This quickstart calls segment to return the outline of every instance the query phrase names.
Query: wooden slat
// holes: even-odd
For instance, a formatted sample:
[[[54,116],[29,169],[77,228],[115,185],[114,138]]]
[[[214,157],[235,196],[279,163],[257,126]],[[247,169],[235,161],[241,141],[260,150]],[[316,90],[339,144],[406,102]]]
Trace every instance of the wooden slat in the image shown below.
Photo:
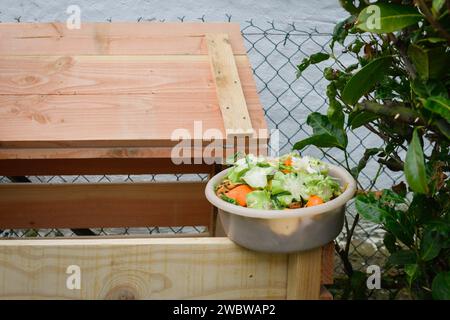
[[[230,35],[230,41],[235,54],[245,54],[247,50],[244,46],[238,24],[230,23],[102,23],[83,23],[81,29],[68,30],[64,23],[1,23],[0,28],[0,55],[50,55],[97,55],[101,54],[118,55],[183,54],[209,54],[204,37],[206,33],[226,33]]]
[[[177,128],[188,130],[192,138],[194,134],[194,121],[202,121],[203,129],[217,128],[220,120],[213,93],[194,94],[115,95],[110,96],[100,95],[32,95],[20,96],[6,95],[0,96],[0,147],[74,147],[113,146],[117,147],[126,146],[130,147],[149,146],[172,146],[178,143],[171,140],[172,133]]]
[[[288,264],[287,299],[291,300],[294,299],[305,299],[309,300],[312,299],[316,300],[320,298],[321,276],[321,272],[317,272],[321,269],[322,248],[318,248],[308,251],[290,254]]]
[[[0,184],[0,229],[19,228],[79,228],[102,227],[133,227],[162,226],[209,225],[211,207],[204,195],[205,183],[195,182],[177,182],[175,183],[141,183],[69,184]]]
[[[87,147],[85,148],[0,148],[0,160],[15,159],[99,159],[112,158],[116,159],[127,158],[166,158],[177,159],[172,154],[172,148],[156,147],[149,148],[147,147],[101,147],[91,148]],[[267,146],[268,140],[267,135],[260,135],[258,138],[253,140],[247,153],[267,155]],[[192,158],[198,158],[205,151],[203,147],[197,147],[190,147]],[[224,158],[235,153],[234,148],[225,146],[222,153]],[[222,157],[212,150],[210,156]],[[206,141],[205,145],[209,145]],[[146,172],[152,172],[147,170]]]
[[[67,69],[46,75],[44,71],[47,65],[52,65],[65,58],[18,58],[23,66],[19,73],[10,62],[17,58],[10,57],[6,59],[0,58],[0,117],[2,124],[0,128],[0,147],[24,147],[141,146],[173,146],[176,142],[170,141],[173,130],[177,128],[185,128],[193,135],[194,121],[202,120],[202,129],[215,128],[224,131],[222,116],[209,69],[209,61],[204,58],[191,60],[199,64],[198,70],[186,69],[186,75],[176,76],[177,71],[170,66],[170,59],[155,58],[157,59],[143,58],[131,62],[122,57],[73,57],[74,64],[68,63]],[[239,71],[253,128],[258,129],[266,128],[264,117],[249,67],[248,58],[238,58]],[[142,67],[142,63],[153,65],[157,75],[151,79],[155,80],[154,84],[145,84],[147,69]],[[39,79],[37,83],[28,85],[20,81],[28,77]],[[137,93],[146,90],[151,94],[123,94],[126,90]],[[91,94],[97,89],[103,95]],[[111,77],[110,68],[118,76]],[[35,93],[35,95],[18,95],[16,94]],[[129,85],[129,78],[133,79],[133,84]],[[62,97],[61,93],[73,95]],[[41,95],[41,93],[52,93],[52,95]],[[14,91],[16,95],[9,95]],[[121,93],[117,95],[110,92]],[[92,71],[84,73],[88,69]]]
[[[104,94],[113,95],[127,93],[172,93],[170,92],[201,94],[215,89],[208,56],[195,55],[187,56],[156,55],[150,56],[109,56],[105,55],[85,56],[52,56],[45,55],[41,56],[0,56],[0,95],[9,94],[14,95],[27,94]],[[244,71],[249,68],[248,58],[243,55],[235,56],[237,69],[242,79],[243,92],[255,90],[252,75]]]
[[[168,93],[173,92],[180,94],[202,94],[213,90],[214,85],[207,56],[104,56],[0,56],[0,95],[9,94],[15,95],[28,94],[105,94],[109,95],[124,94]],[[245,67],[246,56],[239,56],[240,67]]]
[[[0,298],[11,299],[175,299],[284,299],[286,295],[286,269],[287,262],[286,255],[261,254],[244,249],[236,245],[226,238],[177,238],[172,239],[152,239],[46,240],[0,240]],[[66,283],[68,275],[66,271],[69,265],[78,265],[81,271],[81,290],[67,290]]]
[[[207,34],[206,36],[209,52],[209,56],[211,60],[211,66],[214,77],[219,104],[227,136],[244,135],[251,136],[253,132],[252,125],[241,83],[237,69],[235,60],[228,35],[224,34]]]
[[[204,163],[198,164],[185,164],[175,165],[170,158],[170,152],[166,158],[128,158],[124,156],[120,158],[115,157],[105,158],[83,158],[79,159],[67,158],[48,159],[44,158],[38,159],[14,159],[0,160],[0,176],[41,175],[93,175],[116,174],[173,174],[206,173],[210,172],[209,165]]]

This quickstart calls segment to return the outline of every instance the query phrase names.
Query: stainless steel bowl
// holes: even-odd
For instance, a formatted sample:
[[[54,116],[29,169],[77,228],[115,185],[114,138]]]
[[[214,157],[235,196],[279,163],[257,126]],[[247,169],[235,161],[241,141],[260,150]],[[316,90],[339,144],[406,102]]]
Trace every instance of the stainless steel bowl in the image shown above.
[[[322,246],[334,239],[341,231],[343,226],[346,203],[353,197],[356,189],[356,183],[352,176],[343,168],[329,164],[329,174],[339,179],[341,186],[346,189],[339,197],[320,205],[312,207],[286,210],[265,210],[242,207],[229,203],[219,198],[214,191],[214,186],[220,183],[229,169],[224,170],[210,179],[206,187],[205,193],[208,201],[218,208],[218,213],[227,236],[236,243],[251,250],[275,253],[283,253],[303,251]]]

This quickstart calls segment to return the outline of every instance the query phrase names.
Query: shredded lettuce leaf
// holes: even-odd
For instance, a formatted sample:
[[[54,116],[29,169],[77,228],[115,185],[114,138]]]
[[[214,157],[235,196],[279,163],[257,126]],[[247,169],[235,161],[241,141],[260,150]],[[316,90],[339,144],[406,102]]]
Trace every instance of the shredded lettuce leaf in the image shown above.
[[[317,159],[306,156],[301,157],[298,153],[290,153],[277,158],[269,158],[251,155],[236,155],[231,159],[232,167],[225,178],[236,184],[246,184],[256,190],[247,194],[247,206],[251,208],[268,209],[281,209],[288,208],[294,201],[305,202],[313,195],[320,197],[325,202],[341,194],[341,188],[338,180],[328,175],[328,168],[327,164]]]
[[[267,186],[268,182],[267,176],[271,174],[273,174],[274,170],[272,167],[265,167],[255,166],[250,169],[250,170],[246,172],[242,178],[247,184],[253,188],[264,188]]]
[[[271,209],[271,201],[270,194],[265,190],[257,190],[249,193],[246,196],[247,207],[251,208],[260,209]]]
[[[276,197],[278,201],[282,206],[287,207],[291,204],[294,198],[292,195],[280,195]]]

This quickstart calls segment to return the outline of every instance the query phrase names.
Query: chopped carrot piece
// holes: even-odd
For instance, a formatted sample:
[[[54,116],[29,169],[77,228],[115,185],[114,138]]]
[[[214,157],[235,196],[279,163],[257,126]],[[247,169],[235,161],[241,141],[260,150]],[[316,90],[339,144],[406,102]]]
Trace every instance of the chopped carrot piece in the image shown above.
[[[306,202],[306,207],[309,207],[319,205],[324,203],[323,199],[318,196],[312,195],[314,196],[310,196],[310,197],[307,203]]]
[[[292,159],[293,158],[289,157],[283,162],[283,166],[284,165],[289,167],[292,166]],[[282,170],[280,171],[286,174],[291,172],[290,168],[285,169]]]
[[[247,185],[241,185],[232,189],[225,194],[228,197],[235,200],[241,206],[246,206],[246,195],[251,192],[253,191],[253,189]]]
[[[293,158],[289,157],[284,161],[284,165],[287,166],[292,166],[292,159]]]

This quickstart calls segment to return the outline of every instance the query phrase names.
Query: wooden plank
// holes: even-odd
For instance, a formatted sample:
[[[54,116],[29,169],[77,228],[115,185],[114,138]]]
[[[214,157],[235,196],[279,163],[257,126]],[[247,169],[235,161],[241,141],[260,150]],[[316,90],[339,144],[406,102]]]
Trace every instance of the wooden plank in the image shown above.
[[[190,137],[194,138],[194,126],[196,121],[202,121],[201,125],[204,131],[211,128],[222,128],[220,122],[220,115],[213,92],[200,94],[178,94],[118,95],[30,95],[22,96],[4,95],[0,96],[0,147],[76,147],[113,146],[117,147],[162,146],[172,146],[178,143],[171,138],[175,129],[186,129]]]
[[[204,195],[205,182],[177,182],[175,183],[115,183],[93,184],[0,184],[0,229],[29,228],[80,228],[103,227],[129,227],[201,225],[205,226],[209,224],[211,208]]]
[[[236,245],[226,238],[175,238],[171,239],[145,239],[95,240],[0,240],[0,298],[9,299],[188,299],[284,299],[286,295],[286,270],[287,260],[286,255],[263,254],[244,249]],[[66,286],[68,275],[66,271],[69,265],[80,266],[81,276],[80,290],[68,290]]]
[[[43,56],[0,56],[0,94],[10,94],[15,95],[28,94],[104,94],[113,95],[127,93],[135,93],[139,94],[176,92],[177,94],[189,92],[201,94],[206,91],[214,91],[214,85],[208,56],[195,55],[187,56],[154,55],[150,56],[108,56],[104,55],[86,56],[51,56],[45,55]],[[241,69],[249,68],[248,59],[245,55],[236,56],[236,63],[243,77],[243,86],[247,87],[252,84],[252,78]],[[248,91],[249,87],[243,89]]]
[[[334,278],[334,258],[335,254],[334,247],[334,242],[330,242],[330,243],[322,247],[322,265],[321,263],[322,268],[321,283],[324,284],[333,284]]]
[[[216,128],[224,132],[223,121],[214,86],[209,84],[207,78],[211,78],[208,62],[204,59],[202,63],[205,74],[199,68],[196,84],[182,86],[176,79],[172,83],[167,77],[154,86],[148,85],[149,94],[124,95],[123,90],[130,90],[126,76],[111,77],[107,74],[110,63],[123,61],[108,60],[100,73],[98,65],[93,77],[80,79],[81,70],[89,68],[97,59],[82,59],[81,65],[69,67],[71,76],[65,74],[53,75],[49,78],[45,76],[47,84],[33,89],[34,85],[30,85],[30,92],[50,93],[55,92],[72,93],[76,91],[77,95],[64,96],[60,95],[0,95],[0,147],[49,147],[116,146],[171,146],[176,143],[170,140],[174,128],[185,128],[193,135],[194,121],[202,120],[202,129]],[[243,88],[253,128],[257,130],[267,128],[261,106],[251,74],[247,58],[242,58],[238,64],[240,76],[243,80]],[[26,93],[27,86],[13,84],[21,76],[11,76],[11,65],[5,67],[6,60],[0,59],[0,65],[4,66],[5,75],[0,76],[0,94],[9,92]],[[97,84],[100,91],[106,94],[108,90],[123,92],[118,95],[91,95]],[[31,59],[28,72],[24,71],[22,78],[30,76],[37,62]],[[134,78],[139,77],[138,67],[143,60],[138,60],[133,68]],[[144,82],[143,77],[131,91],[139,92]],[[157,73],[162,74],[164,68],[165,62]],[[45,69],[45,59],[40,68]],[[189,82],[190,76],[186,76],[185,82]],[[86,86],[82,84],[85,80],[90,85]],[[126,65],[133,64],[127,61]],[[178,116],[183,112],[183,117]]]
[[[31,175],[92,175],[115,174],[177,174],[208,173],[210,170],[210,165],[204,163],[196,164],[195,163],[175,165],[170,157],[170,152],[166,158],[127,158],[126,153],[119,158],[113,155],[109,158],[102,157],[98,158],[68,158],[14,159],[0,160],[0,175],[6,176]],[[29,150],[23,149],[24,152]]]
[[[129,159],[150,158],[167,158],[176,159],[186,157],[172,155],[172,148],[168,147],[103,147],[92,148],[86,147],[84,148],[0,148],[0,160],[17,159],[75,159],[101,159],[109,158],[118,159],[125,158]],[[268,140],[267,135],[260,133],[258,138],[253,140],[246,153],[260,154],[264,155],[267,154]],[[222,153],[218,150],[212,150],[208,155],[222,159],[235,153],[233,146],[229,147],[225,146]],[[191,151],[192,159],[197,158],[205,152],[204,146],[200,147],[191,146]],[[152,172],[152,168],[148,167],[144,173]],[[192,160],[190,164],[198,164]],[[122,173],[133,173],[133,168],[131,171]],[[138,172],[143,172],[140,168]],[[206,147],[209,144],[205,143]],[[186,170],[183,167],[183,172]]]
[[[245,98],[241,84],[229,38],[226,34],[207,34],[206,36],[211,64],[212,71],[214,78],[220,108],[227,136],[243,135],[250,136],[253,134],[253,129]]]
[[[204,94],[178,94],[122,95],[27,95],[23,96],[9,95],[0,95],[0,147],[17,148],[50,147],[169,147],[178,144],[174,130],[179,129],[184,130],[186,138],[192,141],[201,141],[204,132],[210,129],[214,129],[225,132],[214,94],[205,92]],[[264,120],[260,118],[254,122],[265,125]]]
[[[206,33],[225,33],[229,34],[231,44],[235,54],[246,54],[246,49],[243,43],[239,25],[232,23],[83,23],[81,28],[72,30],[66,28],[65,23],[1,23],[0,28],[0,55],[72,55],[76,54],[91,55],[106,54],[110,55],[171,54],[209,54],[204,37]]]
[[[290,254],[288,264],[287,298],[289,300],[293,299],[308,300],[312,299],[316,300],[320,298],[321,276],[321,266],[322,248],[317,248],[308,251]]]

